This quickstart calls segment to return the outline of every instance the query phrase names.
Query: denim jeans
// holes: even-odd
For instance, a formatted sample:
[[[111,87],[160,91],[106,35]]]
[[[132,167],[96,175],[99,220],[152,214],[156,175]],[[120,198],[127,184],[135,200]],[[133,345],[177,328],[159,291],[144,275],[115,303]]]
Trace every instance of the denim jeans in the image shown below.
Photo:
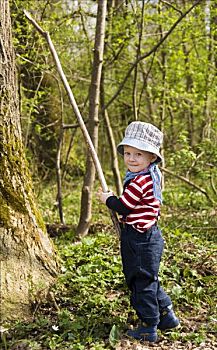
[[[158,278],[159,267],[164,245],[164,241],[162,237],[160,229],[155,225],[148,229],[145,233],[141,233],[136,230],[130,225],[125,224],[122,228],[121,239],[121,251],[123,270],[127,284],[131,292],[131,304],[140,319],[149,325],[157,325],[159,322],[160,310],[170,305],[171,305],[171,299],[166,293],[160,285]]]

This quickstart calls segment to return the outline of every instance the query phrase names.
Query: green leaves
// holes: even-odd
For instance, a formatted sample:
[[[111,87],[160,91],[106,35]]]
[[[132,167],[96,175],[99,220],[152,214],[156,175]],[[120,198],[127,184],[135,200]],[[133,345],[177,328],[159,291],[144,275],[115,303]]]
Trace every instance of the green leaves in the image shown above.
[[[53,290],[54,297],[51,301],[44,304],[40,304],[33,323],[19,324],[15,326],[11,343],[28,337],[28,342],[44,348],[52,350],[61,349],[94,349],[103,350],[109,347],[115,349],[124,338],[125,329],[129,322],[135,322],[135,316],[129,304],[129,292],[125,286],[119,254],[118,239],[108,229],[106,233],[97,233],[73,244],[69,236],[64,241],[64,235],[56,239],[63,262],[63,271]],[[177,314],[181,319],[182,328],[174,331],[165,337],[168,343],[168,347],[172,346],[170,342],[178,341],[179,345],[184,347],[186,341],[196,344],[207,341],[206,337],[212,342],[212,333],[208,329],[214,329],[215,317],[215,266],[214,243],[201,239],[200,235],[194,235],[179,228],[171,228],[169,220],[167,220],[167,227],[162,230],[166,241],[166,245],[160,271],[160,277],[161,283],[171,297]],[[7,333],[3,341],[7,343]],[[54,307],[54,299],[58,310]],[[174,215],[172,221],[174,225]]]
[[[111,329],[109,336],[109,342],[112,348],[115,348],[117,343],[118,343],[119,339],[119,334],[117,326],[114,324]]]

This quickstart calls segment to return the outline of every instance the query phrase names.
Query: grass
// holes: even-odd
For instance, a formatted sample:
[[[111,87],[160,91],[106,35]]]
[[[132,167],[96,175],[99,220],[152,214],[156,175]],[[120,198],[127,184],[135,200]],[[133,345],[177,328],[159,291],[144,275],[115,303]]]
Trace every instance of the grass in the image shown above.
[[[143,349],[139,343],[133,343],[124,336],[126,328],[137,323],[137,318],[129,303],[129,295],[123,279],[119,249],[119,242],[111,224],[107,210],[94,199],[93,210],[94,214],[90,234],[81,241],[77,241],[74,228],[79,214],[79,199],[80,191],[77,183],[64,189],[64,210],[67,221],[71,226],[71,230],[59,235],[53,239],[59,250],[62,261],[61,273],[56,283],[44,301],[36,300],[33,309],[33,319],[27,322],[18,322],[3,327],[10,329],[4,332],[1,342],[4,350],[26,349],[37,350],[71,349],[76,350],[90,349],[94,350],[109,349]],[[181,328],[166,335],[160,335],[160,341],[156,346],[160,349],[201,349],[215,349],[216,313],[216,241],[212,229],[206,230],[206,226],[213,227],[216,223],[216,218],[213,214],[214,209],[206,206],[200,209],[201,203],[201,197],[192,203],[191,196],[185,196],[180,206],[180,195],[175,199],[174,190],[165,194],[165,205],[162,210],[161,226],[166,242],[160,273],[161,282],[172,298],[176,312],[181,320]],[[43,210],[45,221],[51,223],[57,221],[56,207],[53,201],[55,188],[50,187],[40,194],[40,205]],[[148,344],[145,349],[150,349]]]

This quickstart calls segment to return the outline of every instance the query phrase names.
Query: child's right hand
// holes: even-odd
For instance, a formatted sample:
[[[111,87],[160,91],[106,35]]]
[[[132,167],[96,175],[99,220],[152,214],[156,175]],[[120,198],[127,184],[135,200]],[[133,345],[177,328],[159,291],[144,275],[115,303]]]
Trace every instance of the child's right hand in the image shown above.
[[[101,188],[99,188],[97,194],[96,193],[97,198],[99,198],[101,202],[103,202],[105,204],[107,199],[111,196],[113,196],[114,195],[112,191],[104,192],[103,192]]]

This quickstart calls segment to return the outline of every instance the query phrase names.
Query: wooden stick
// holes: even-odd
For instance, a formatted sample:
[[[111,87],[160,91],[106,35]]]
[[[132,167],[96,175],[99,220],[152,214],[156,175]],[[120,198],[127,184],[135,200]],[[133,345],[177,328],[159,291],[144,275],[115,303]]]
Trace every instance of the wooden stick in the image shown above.
[[[83,134],[85,140],[92,157],[102,188],[103,192],[108,192],[108,188],[102,169],[101,165],[91,139],[88,132],[80,112],[69,84],[64,73],[58,56],[52,41],[48,32],[45,32],[31,16],[25,9],[24,13],[27,18],[44,38],[45,38],[48,44],[49,48],[54,60],[58,72],[60,76],[69,98],[71,104],[73,108],[79,124]],[[120,226],[117,217],[116,213],[110,210],[111,217],[117,233],[120,238]]]

